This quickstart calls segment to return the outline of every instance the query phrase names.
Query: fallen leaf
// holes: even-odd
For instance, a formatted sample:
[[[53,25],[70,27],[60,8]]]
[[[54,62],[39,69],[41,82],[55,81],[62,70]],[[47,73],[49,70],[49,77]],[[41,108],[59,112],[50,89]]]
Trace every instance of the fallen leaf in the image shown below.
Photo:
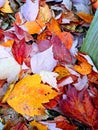
[[[25,39],[23,39],[18,42],[14,42],[12,46],[12,51],[13,55],[18,63],[21,65],[24,63],[22,62],[26,60],[26,58],[28,58],[30,54],[32,49],[32,45],[29,45],[25,43]]]
[[[80,62],[79,65],[75,64],[74,67],[75,71],[76,71],[81,74],[84,75],[90,74],[92,70],[92,65],[89,64],[85,58],[78,54],[77,56],[76,56],[79,62]]]
[[[1,11],[5,13],[13,13],[13,12],[9,4],[9,1],[7,0],[6,1],[2,8],[0,8]]]
[[[40,75],[36,74],[34,75],[29,75],[25,77],[17,83],[16,84],[13,90],[10,94],[7,100],[8,104],[13,108],[19,113],[23,115],[33,116],[36,115],[44,115],[45,113],[45,109],[43,105],[41,104],[49,102],[49,100],[55,98],[53,97],[57,96],[57,92],[50,87],[50,86],[42,84],[41,82],[41,78]],[[20,96],[19,94],[20,91]]]
[[[51,19],[52,15],[51,11],[46,3],[45,5],[41,6],[40,5],[38,16],[37,15],[37,20],[39,20],[44,23],[50,22],[48,21]]]
[[[56,20],[53,18],[52,17],[49,23],[47,23],[47,27],[50,32],[56,35],[58,35],[61,31],[60,27],[57,21],[58,20]]]
[[[5,42],[4,42],[1,44],[0,45],[6,47],[12,47],[14,41],[10,39],[8,40]]]
[[[58,74],[54,72],[46,71],[41,71],[40,74],[41,78],[43,82],[43,83],[47,83],[54,88],[58,89],[57,88],[57,82],[56,78],[58,77]]]
[[[94,106],[90,96],[87,90],[77,91],[74,87],[70,86],[68,86],[67,97],[67,98],[62,100],[60,103],[60,107],[63,112],[65,115],[74,119],[78,120],[78,121],[90,126],[91,127],[93,127],[96,121],[97,117],[97,111]]]
[[[57,65],[54,70],[54,72],[58,73],[59,74],[57,78],[59,80],[60,80],[65,77],[70,75],[69,71],[67,71],[69,70],[64,67],[65,66]]]
[[[25,4],[21,6],[20,11],[24,18],[28,21],[35,21],[36,18],[38,14],[39,8],[39,0],[35,1],[30,0],[26,0],[26,3]]]
[[[14,82],[12,81],[17,80],[20,70],[20,66],[13,57],[7,50],[5,47],[1,46],[0,47],[0,79],[7,79],[8,82]]]
[[[52,49],[52,45],[50,48],[42,52],[40,52],[36,54],[31,57],[31,63],[30,61],[32,72],[35,73],[41,73],[39,72],[43,70],[46,71],[52,71],[57,64],[57,60],[54,59]]]
[[[24,24],[24,25],[27,29],[29,34],[38,34],[42,32],[43,29],[44,31],[45,25],[45,24],[39,20],[35,20],[37,21],[29,21]]]
[[[68,64],[69,62],[69,65],[72,61],[72,57],[70,52],[64,45],[61,41],[59,37],[54,35],[53,35],[50,41],[53,46],[53,50],[54,58],[60,62],[63,62]]]
[[[91,23],[93,19],[93,15],[89,14],[87,14],[84,12],[77,12],[76,15],[86,22],[90,24]]]
[[[47,125],[45,125],[36,121],[32,121],[33,122],[30,122],[31,127],[32,125],[32,129],[44,130],[48,130],[48,129]]]
[[[74,125],[73,125],[70,123],[68,121],[65,117],[61,116],[58,116],[54,119],[56,123],[56,127],[61,129],[64,130],[77,130],[77,127]]]
[[[62,32],[58,34],[58,36],[62,42],[63,44],[64,42],[64,44],[67,49],[71,49],[73,42],[73,37],[71,33],[69,32]]]

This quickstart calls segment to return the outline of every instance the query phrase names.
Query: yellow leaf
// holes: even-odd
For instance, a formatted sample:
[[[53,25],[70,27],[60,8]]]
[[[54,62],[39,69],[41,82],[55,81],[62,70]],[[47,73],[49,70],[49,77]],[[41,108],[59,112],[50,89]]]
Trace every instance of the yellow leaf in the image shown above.
[[[59,80],[65,77],[70,75],[69,71],[63,66],[60,65],[56,66],[56,67],[54,71],[55,72],[59,74],[60,75],[56,78]]]
[[[16,84],[13,90],[10,94],[7,100],[8,104],[13,108],[19,113],[25,115],[33,116],[36,115],[44,115],[45,113],[45,109],[42,104],[45,103],[49,102],[49,100],[55,98],[53,97],[57,96],[57,92],[54,90],[53,90],[51,86],[42,84],[41,82],[41,78],[40,75],[36,74],[34,75],[29,75],[25,77]]]
[[[49,8],[47,4],[43,5],[45,6],[40,6],[40,7],[37,19],[38,20],[42,21],[43,23],[47,23],[50,19],[52,16],[51,10]]]
[[[0,10],[5,13],[13,13],[13,12],[9,4],[9,2],[10,1],[6,0],[6,2],[2,8]]]
[[[36,122],[38,121],[33,121],[29,124],[31,125],[33,129],[42,130],[48,130],[48,127],[46,125]]]

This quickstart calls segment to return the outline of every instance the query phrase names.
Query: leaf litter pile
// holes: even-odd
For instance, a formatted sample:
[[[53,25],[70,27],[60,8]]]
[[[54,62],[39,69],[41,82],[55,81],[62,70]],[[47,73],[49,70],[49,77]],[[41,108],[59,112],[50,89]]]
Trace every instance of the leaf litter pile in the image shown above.
[[[97,11],[98,4],[97,0],[55,0],[0,0],[0,130],[98,130],[98,62],[98,9]]]

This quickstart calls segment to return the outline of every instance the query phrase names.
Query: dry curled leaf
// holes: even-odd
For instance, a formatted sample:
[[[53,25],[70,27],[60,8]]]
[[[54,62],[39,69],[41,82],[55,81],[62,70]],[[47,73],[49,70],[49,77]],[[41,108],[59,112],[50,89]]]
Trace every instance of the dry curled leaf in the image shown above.
[[[54,90],[49,86],[41,83],[41,79],[40,75],[36,74],[34,75],[29,75],[25,77],[17,83],[16,84],[13,90],[10,94],[7,100],[8,104],[13,108],[19,113],[23,115],[33,116],[36,115],[44,115],[45,113],[45,109],[43,105],[43,103],[46,103],[50,101],[48,100],[55,98],[53,97],[57,96],[57,92]]]

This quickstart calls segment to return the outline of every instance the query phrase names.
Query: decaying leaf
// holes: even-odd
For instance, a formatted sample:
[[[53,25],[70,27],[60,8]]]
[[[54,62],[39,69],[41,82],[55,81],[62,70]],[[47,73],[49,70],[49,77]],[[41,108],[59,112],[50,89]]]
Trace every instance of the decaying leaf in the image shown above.
[[[13,12],[9,4],[9,1],[7,0],[6,1],[3,7],[1,8],[0,9],[2,12],[7,13],[13,13]]]
[[[33,116],[36,115],[44,115],[45,113],[45,108],[43,107],[43,103],[46,103],[50,101],[48,100],[55,98],[53,97],[57,96],[57,92],[54,90],[49,86],[41,83],[41,79],[40,75],[36,74],[31,76],[29,75],[25,77],[16,84],[13,90],[10,94],[7,100],[8,104],[13,108],[19,113],[23,115]],[[19,93],[20,91],[20,95]]]

